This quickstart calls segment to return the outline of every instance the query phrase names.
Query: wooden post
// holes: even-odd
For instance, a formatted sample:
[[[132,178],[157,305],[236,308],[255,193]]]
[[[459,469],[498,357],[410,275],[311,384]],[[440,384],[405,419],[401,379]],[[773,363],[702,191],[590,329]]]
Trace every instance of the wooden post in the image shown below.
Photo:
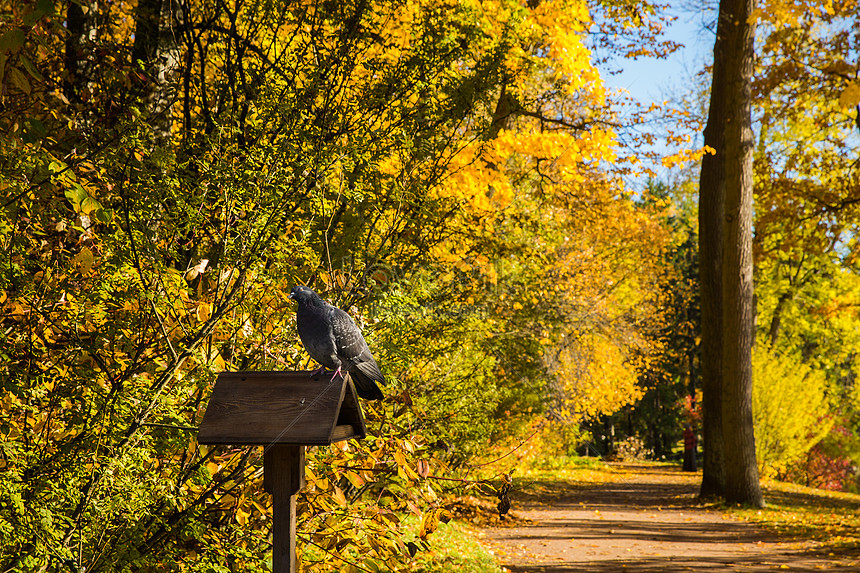
[[[301,445],[273,444],[266,448],[264,454],[264,487],[273,497],[273,527],[272,531],[273,553],[273,573],[295,573],[297,569],[296,544],[296,494],[305,486],[305,447]]]

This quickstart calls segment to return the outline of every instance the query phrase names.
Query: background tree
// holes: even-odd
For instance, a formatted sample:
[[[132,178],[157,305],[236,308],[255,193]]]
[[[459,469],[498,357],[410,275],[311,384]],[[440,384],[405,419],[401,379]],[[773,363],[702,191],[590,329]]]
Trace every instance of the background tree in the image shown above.
[[[647,367],[639,371],[639,385],[644,391],[636,402],[608,415],[601,416],[587,424],[593,435],[593,446],[600,454],[612,454],[609,438],[620,442],[630,437],[640,438],[646,450],[657,460],[674,457],[686,423],[693,423],[698,432],[699,420],[695,418],[701,389],[699,345],[700,334],[696,209],[695,184],[690,178],[668,183],[651,180],[639,201],[640,208],[659,213],[669,234],[667,248],[662,252],[663,262],[656,276],[657,305],[662,309],[660,320],[655,322],[647,334],[652,340],[653,353]]]
[[[858,63],[856,51],[859,13],[856,2],[838,2],[830,5],[766,3],[759,13],[762,42],[754,86],[760,128],[755,163],[757,209],[755,243],[759,341],[766,341],[776,353],[799,364],[798,369],[810,368],[810,377],[824,376],[831,407],[825,421],[835,420],[833,431],[786,475],[795,475],[803,481],[852,487],[857,478],[843,471],[848,458],[856,459],[857,418],[855,392],[857,342],[854,327],[857,318],[856,217],[858,133]],[[833,480],[817,472],[834,471]]]
[[[715,43],[709,110],[704,136],[705,145],[716,151],[703,157],[700,175],[698,220],[699,226],[699,253],[701,300],[701,309],[703,416],[703,477],[700,495],[705,497],[722,494],[725,490],[725,474],[724,441],[722,431],[722,383],[723,337],[722,318],[723,314],[722,289],[725,195],[725,157],[717,151],[725,148],[725,134],[723,129],[727,83],[727,70],[718,57],[717,44]],[[728,40],[717,31],[717,41],[723,46]],[[723,17],[718,20],[725,28]]]
[[[752,228],[752,165],[753,135],[751,127],[751,85],[754,50],[754,24],[751,20],[753,2],[727,0],[720,2],[714,57],[713,80],[705,144],[715,150],[714,158],[703,162],[700,187],[700,255],[703,317],[703,357],[705,428],[705,457],[702,495],[719,494],[729,501],[761,506],[763,502],[756,467],[752,414],[752,372],[751,357],[753,337]],[[714,464],[722,446],[722,473]],[[720,419],[718,427],[714,415],[717,411]]]

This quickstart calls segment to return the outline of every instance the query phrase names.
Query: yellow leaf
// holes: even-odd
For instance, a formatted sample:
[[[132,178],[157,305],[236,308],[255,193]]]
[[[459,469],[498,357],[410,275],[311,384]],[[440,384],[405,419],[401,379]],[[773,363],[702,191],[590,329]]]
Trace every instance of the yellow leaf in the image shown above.
[[[263,515],[267,516],[271,515],[271,508],[268,508],[268,509],[257,501],[252,499],[253,500],[250,500],[253,506]]]
[[[424,514],[419,533],[419,537],[424,538],[437,530],[439,523],[439,514],[438,510],[431,510]]]
[[[196,311],[196,315],[199,321],[206,322],[211,317],[212,313],[212,308],[211,304],[205,302],[201,302],[198,306]]]
[[[843,109],[856,106],[856,105],[860,104],[860,83],[856,82],[853,82],[847,86],[840,96],[839,101],[839,106]]]
[[[87,215],[94,212],[102,207],[99,202],[90,196],[86,196],[80,203],[81,212]]]
[[[95,261],[93,253],[88,247],[83,247],[80,252],[71,259],[72,266],[80,266],[81,274],[86,275],[91,271]]]
[[[343,474],[350,482],[353,486],[357,488],[361,488],[365,484],[365,480],[354,471],[347,471]]]

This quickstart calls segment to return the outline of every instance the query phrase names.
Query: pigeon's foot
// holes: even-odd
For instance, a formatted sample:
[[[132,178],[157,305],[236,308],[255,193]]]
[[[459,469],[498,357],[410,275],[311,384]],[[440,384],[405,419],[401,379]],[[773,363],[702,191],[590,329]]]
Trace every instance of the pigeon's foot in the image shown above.
[[[342,379],[344,379],[344,375],[340,366],[334,372],[331,379],[330,378],[330,382],[335,380],[334,379],[338,376]]]
[[[324,366],[320,366],[320,367],[314,370],[309,373],[309,377],[312,378],[316,377],[323,373],[326,370]]]

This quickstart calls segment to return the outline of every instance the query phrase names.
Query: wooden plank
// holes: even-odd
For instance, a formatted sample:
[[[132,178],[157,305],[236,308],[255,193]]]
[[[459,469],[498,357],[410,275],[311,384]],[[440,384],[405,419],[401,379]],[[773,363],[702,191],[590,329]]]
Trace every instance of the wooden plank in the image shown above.
[[[353,426],[348,424],[343,424],[341,425],[337,425],[332,433],[331,438],[331,442],[336,442],[348,439],[356,436],[355,430]]]
[[[202,444],[296,444],[321,445],[330,443],[343,397],[345,382],[339,378],[331,381],[324,375],[312,378],[309,372],[226,372],[219,375],[199,430],[198,441]]]

